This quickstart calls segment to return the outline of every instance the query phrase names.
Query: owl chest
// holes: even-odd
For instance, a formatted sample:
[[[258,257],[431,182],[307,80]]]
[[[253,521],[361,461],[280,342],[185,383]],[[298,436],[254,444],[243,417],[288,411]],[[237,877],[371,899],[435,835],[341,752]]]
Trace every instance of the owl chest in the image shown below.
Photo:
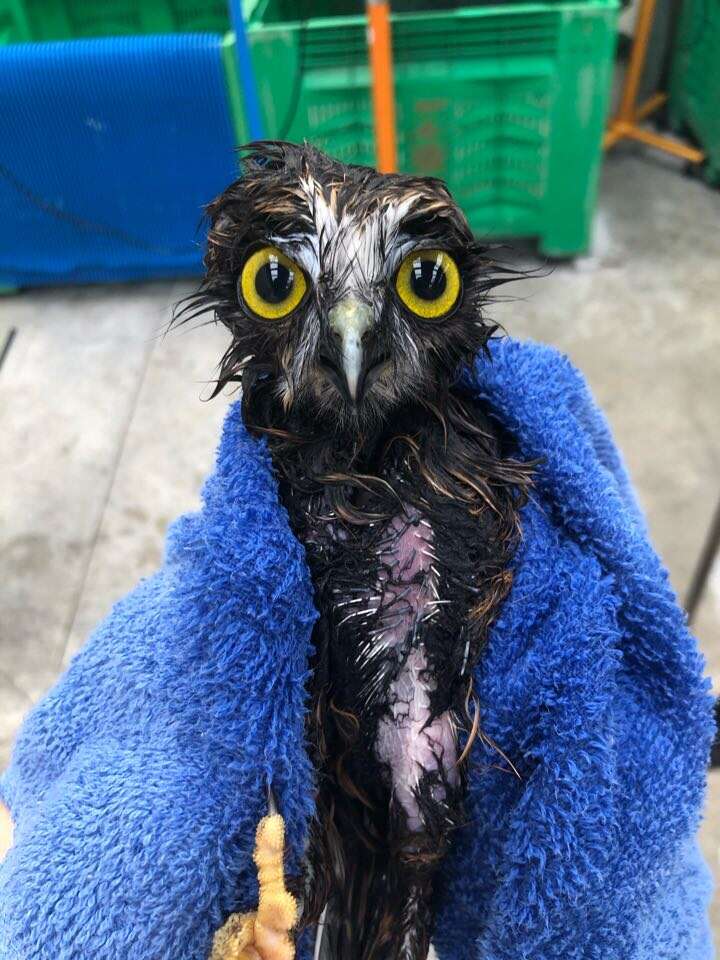
[[[326,665],[325,683],[333,709],[357,722],[360,735],[353,749],[373,760],[394,792],[406,816],[406,827],[416,833],[424,824],[414,784],[427,781],[427,790],[445,798],[458,786],[455,710],[462,673],[462,651],[466,641],[458,620],[464,612],[463,596],[454,594],[437,547],[437,536],[432,521],[418,509],[407,505],[390,520],[364,532],[360,542],[336,531],[326,549],[332,558],[318,596],[324,646],[320,653]]]
[[[368,532],[359,543],[350,544],[346,538],[333,543],[334,562],[323,598],[323,610],[330,618],[335,645],[352,658],[357,671],[373,675],[378,683],[391,673],[391,665],[406,658],[412,647],[419,647],[428,641],[428,627],[437,617],[440,598],[440,573],[434,547],[434,535],[431,523],[416,509],[408,507],[389,521]],[[374,691],[367,690],[368,697],[372,700]]]
[[[437,528],[438,519],[416,507],[405,503],[392,518],[354,528],[327,517],[307,527],[305,538],[321,621],[317,634],[318,656],[325,665],[326,684],[338,704],[361,719],[370,737],[383,717],[413,723],[412,709],[420,710],[415,720],[424,723],[447,710],[456,698],[456,689],[468,662],[471,640],[468,634],[467,612],[473,575],[467,564],[462,577],[454,576],[449,558],[460,543],[453,535],[452,513],[441,533]]]

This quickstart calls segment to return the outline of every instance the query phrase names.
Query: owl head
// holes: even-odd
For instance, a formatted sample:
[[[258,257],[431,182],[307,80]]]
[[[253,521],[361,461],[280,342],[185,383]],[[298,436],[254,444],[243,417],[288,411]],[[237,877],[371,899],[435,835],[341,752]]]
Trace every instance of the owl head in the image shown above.
[[[286,416],[322,423],[324,429],[364,427],[383,421],[400,406],[439,404],[460,371],[484,345],[495,329],[483,320],[482,309],[490,288],[505,280],[474,239],[466,219],[442,182],[433,178],[381,174],[368,167],[342,164],[309,145],[259,141],[243,148],[242,173],[208,208],[210,223],[205,280],[184,309],[194,315],[211,308],[233,337],[221,364],[217,390],[230,381],[241,381],[245,398],[262,389]]]

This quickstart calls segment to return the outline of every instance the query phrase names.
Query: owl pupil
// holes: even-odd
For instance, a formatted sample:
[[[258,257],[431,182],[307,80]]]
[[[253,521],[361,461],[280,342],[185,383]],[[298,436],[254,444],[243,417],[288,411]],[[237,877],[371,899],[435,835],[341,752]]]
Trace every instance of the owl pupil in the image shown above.
[[[283,264],[275,257],[271,257],[257,272],[255,278],[255,286],[258,296],[267,303],[274,304],[282,303],[289,295],[292,289],[294,281],[294,272]]]
[[[447,280],[445,270],[437,259],[418,259],[413,262],[410,278],[410,282],[413,293],[419,298],[430,301],[438,299],[445,291]]]

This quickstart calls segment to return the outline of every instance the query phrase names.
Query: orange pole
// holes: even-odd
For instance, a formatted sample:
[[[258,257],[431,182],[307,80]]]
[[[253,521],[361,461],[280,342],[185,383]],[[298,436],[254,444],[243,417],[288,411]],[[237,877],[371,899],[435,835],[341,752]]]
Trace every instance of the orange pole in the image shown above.
[[[632,48],[619,110],[619,120],[632,123],[638,89],[642,76],[653,19],[656,0],[641,0],[638,12]]]
[[[395,107],[390,12],[389,3],[385,0],[367,0],[368,37],[377,161],[377,169],[384,173],[395,172],[397,168],[397,158],[395,120]]]
[[[669,96],[665,93],[658,92],[648,99],[635,110],[635,121],[638,122],[649,116],[666,103]]]
[[[625,132],[625,136],[669,153],[692,163],[698,164],[703,162],[705,155],[702,150],[680,143],[636,126],[632,126]]]
[[[637,106],[637,95],[643,72],[649,39],[652,29],[656,0],[640,0],[632,49],[626,74],[618,113],[608,126],[603,141],[603,147],[608,150],[623,139],[632,139],[697,164],[702,163],[705,157],[703,151],[640,127],[640,123],[666,102],[667,94],[657,92],[641,105]]]

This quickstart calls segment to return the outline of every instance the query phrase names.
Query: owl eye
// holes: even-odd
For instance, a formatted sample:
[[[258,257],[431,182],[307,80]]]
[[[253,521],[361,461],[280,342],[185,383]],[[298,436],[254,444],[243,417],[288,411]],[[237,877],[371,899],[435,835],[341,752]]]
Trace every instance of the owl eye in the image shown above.
[[[283,318],[297,308],[304,298],[307,288],[307,282],[301,269],[278,249],[272,246],[267,246],[255,251],[244,264],[238,283],[238,294],[253,313],[264,319],[274,320]]]
[[[395,279],[396,290],[402,302],[411,312],[425,319],[437,319],[449,313],[458,301],[462,286],[459,270],[453,258],[447,252],[437,249],[424,249],[411,252],[402,262]]]

